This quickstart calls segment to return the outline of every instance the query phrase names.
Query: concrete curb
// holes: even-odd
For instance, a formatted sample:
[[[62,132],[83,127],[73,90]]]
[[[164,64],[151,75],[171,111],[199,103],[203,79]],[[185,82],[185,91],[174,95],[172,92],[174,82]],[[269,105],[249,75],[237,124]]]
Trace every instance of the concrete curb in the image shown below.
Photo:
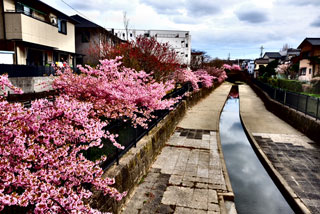
[[[241,111],[239,112],[240,116],[240,119],[244,130],[255,152],[274,182],[287,200],[289,204],[296,213],[307,214],[312,214],[302,201],[295,193],[278,171],[275,168],[272,163],[265,154],[259,145],[256,141],[253,136],[248,130],[245,122],[242,118],[241,115]]]

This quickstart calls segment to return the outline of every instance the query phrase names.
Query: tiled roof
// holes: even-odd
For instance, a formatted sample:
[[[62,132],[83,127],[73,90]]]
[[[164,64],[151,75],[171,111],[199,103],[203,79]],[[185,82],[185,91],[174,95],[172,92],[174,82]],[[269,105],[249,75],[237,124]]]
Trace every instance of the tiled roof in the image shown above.
[[[307,42],[313,46],[320,46],[320,38],[305,38],[302,42],[298,47],[298,48],[302,48],[301,47],[305,42]]]
[[[281,58],[281,56],[279,52],[265,52],[264,56],[268,56],[270,58]]]
[[[268,64],[269,62],[269,60],[268,59],[264,59],[260,58],[261,59],[257,59],[253,62],[255,62],[255,64]]]

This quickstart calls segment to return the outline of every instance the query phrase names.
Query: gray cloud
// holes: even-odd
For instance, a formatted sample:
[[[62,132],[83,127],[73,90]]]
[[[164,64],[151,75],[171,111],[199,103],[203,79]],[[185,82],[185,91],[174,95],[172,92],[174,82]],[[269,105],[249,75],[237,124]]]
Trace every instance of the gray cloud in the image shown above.
[[[193,16],[201,16],[214,15],[221,12],[221,8],[218,6],[216,2],[213,2],[205,0],[200,0],[196,1],[192,0],[189,0],[187,4],[188,15]]]
[[[304,6],[309,5],[320,6],[320,4],[319,0],[289,0],[288,3],[293,5]]]
[[[260,11],[247,11],[249,12],[243,11],[245,12],[242,11],[238,12],[236,14],[239,20],[244,21],[251,23],[260,23],[268,21],[268,17],[264,12]]]
[[[184,2],[183,0],[174,1],[170,0],[163,0],[159,1],[149,0],[141,0],[140,2],[144,4],[152,7],[157,13],[162,14],[169,15],[180,14],[179,9],[183,8]]]
[[[320,16],[310,24],[312,27],[320,27]]]
[[[215,2],[211,2],[206,0],[200,0],[196,1],[192,0],[179,0],[175,1],[169,0],[160,0],[162,1],[154,0],[140,0],[140,2],[152,7],[154,9],[160,14],[170,15],[174,15],[181,14],[182,10],[186,11],[189,16],[195,17],[213,15],[218,13],[222,11],[219,5],[215,0]]]

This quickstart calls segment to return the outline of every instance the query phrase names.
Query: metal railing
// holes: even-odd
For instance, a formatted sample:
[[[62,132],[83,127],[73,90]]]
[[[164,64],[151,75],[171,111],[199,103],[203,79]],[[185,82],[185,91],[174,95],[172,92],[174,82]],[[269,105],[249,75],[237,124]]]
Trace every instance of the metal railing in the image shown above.
[[[8,74],[9,77],[33,77],[46,76],[55,75],[56,71],[55,71],[54,67],[50,66],[37,66],[25,65],[5,64],[0,64],[0,75],[4,74]]]
[[[315,118],[316,120],[320,119],[320,99],[318,98],[306,95],[288,91],[283,89],[273,87],[256,79],[252,79],[252,82],[268,94],[270,98],[271,98],[281,103],[305,114]]]
[[[99,158],[103,155],[107,155],[107,160],[100,165],[105,170],[111,166],[115,162],[119,165],[119,159],[128,151],[133,147],[136,147],[137,142],[143,137],[148,134],[150,130],[154,127],[171,112],[168,110],[156,110],[153,114],[154,118],[150,119],[152,120],[148,122],[148,128],[146,129],[140,126],[135,127],[129,122],[125,122],[121,120],[115,120],[110,123],[107,128],[109,132],[114,134],[118,134],[117,142],[126,148],[121,150],[112,145],[111,141],[105,140],[103,142],[103,148],[99,148],[93,147],[83,153],[87,158],[91,160],[95,160]],[[192,91],[191,84],[184,84],[181,88],[177,89],[167,95],[162,99],[173,98],[184,95],[184,93]],[[179,105],[183,99],[175,104],[175,106]]]

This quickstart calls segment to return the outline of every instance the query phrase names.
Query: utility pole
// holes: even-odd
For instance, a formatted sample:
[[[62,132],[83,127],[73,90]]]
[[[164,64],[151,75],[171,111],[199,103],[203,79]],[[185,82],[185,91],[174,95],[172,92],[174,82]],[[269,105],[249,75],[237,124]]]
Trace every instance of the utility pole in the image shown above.
[[[228,57],[228,61],[230,61],[230,53],[229,51]]]
[[[262,57],[264,48],[262,45],[260,48],[261,50],[260,57]]]

